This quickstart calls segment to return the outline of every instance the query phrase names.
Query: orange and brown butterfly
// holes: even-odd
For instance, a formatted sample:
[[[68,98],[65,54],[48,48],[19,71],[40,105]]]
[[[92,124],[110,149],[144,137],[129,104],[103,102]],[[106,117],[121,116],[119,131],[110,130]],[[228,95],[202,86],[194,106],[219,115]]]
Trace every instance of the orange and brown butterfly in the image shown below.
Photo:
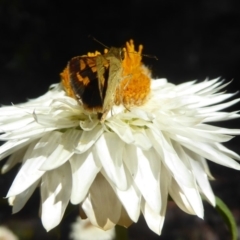
[[[85,55],[74,57],[70,60],[61,75],[62,84],[68,96],[75,98],[84,109],[92,113],[97,113],[100,120],[102,123],[104,121],[108,113],[114,105],[118,105],[123,104],[128,110],[133,106],[139,106],[145,103],[150,92],[150,71],[141,63],[143,46],[141,44],[136,52],[133,41],[133,39],[126,43],[126,48],[117,48],[113,47],[104,50],[104,55],[97,51],[94,53],[89,53]]]

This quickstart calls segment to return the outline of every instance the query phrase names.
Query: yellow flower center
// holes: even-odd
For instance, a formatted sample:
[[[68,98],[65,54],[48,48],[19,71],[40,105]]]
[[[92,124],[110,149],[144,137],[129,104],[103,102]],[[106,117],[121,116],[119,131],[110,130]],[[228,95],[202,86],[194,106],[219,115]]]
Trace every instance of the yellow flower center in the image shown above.
[[[117,89],[115,100],[115,104],[118,105],[122,104],[127,107],[136,106],[140,106],[146,101],[148,96],[150,92],[150,71],[145,67],[143,65],[141,61],[142,57],[141,54],[144,46],[140,45],[137,53],[135,50],[133,40],[131,40],[126,43],[125,56],[124,60],[122,62],[123,74],[123,78],[121,81],[120,85]]]

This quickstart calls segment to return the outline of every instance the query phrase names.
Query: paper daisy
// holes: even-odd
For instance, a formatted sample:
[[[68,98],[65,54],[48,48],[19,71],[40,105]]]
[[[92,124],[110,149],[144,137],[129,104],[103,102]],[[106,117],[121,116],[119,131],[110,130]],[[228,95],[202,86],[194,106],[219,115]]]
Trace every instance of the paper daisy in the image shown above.
[[[210,122],[223,121],[239,118],[238,112],[226,112],[222,110],[237,103],[240,99],[230,100],[234,95],[220,91],[229,84],[217,79],[204,81],[199,83],[192,81],[177,85],[170,83],[165,79],[151,79],[149,71],[141,62],[142,46],[137,53],[131,40],[126,46],[125,57],[121,64],[121,79],[114,93],[114,104],[103,121],[99,121],[101,108],[87,107],[71,86],[72,73],[69,64],[61,75],[63,82],[51,86],[45,95],[22,104],[1,107],[0,112],[0,140],[6,141],[0,148],[0,158],[9,157],[1,171],[5,173],[18,163],[22,163],[20,169],[12,184],[7,196],[13,206],[13,213],[20,211],[31,196],[34,190],[39,187],[41,194],[41,219],[46,230],[50,230],[60,223],[69,202],[80,205],[81,217],[87,217],[92,224],[105,230],[111,229],[117,224],[127,227],[138,220],[140,214],[143,214],[150,229],[156,233],[161,234],[169,194],[181,209],[187,213],[203,218],[202,196],[215,206],[215,198],[209,183],[211,176],[206,159],[230,168],[240,170],[240,165],[234,160],[240,160],[239,155],[221,145],[240,133],[240,129],[230,129],[213,126]],[[78,66],[80,74],[76,75],[78,80],[87,86],[92,78],[82,78],[83,74]],[[109,69],[108,61],[104,66],[105,71]],[[94,65],[90,69],[94,74]],[[92,58],[96,60],[97,53]]]

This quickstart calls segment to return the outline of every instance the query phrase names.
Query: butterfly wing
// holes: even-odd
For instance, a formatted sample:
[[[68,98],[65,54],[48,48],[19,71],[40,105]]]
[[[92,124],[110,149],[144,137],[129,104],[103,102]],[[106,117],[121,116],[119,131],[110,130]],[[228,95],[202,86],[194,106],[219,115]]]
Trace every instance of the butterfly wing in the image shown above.
[[[73,91],[76,97],[83,105],[85,109],[92,111],[96,110],[101,112],[103,101],[99,90],[98,81],[98,76],[96,62],[96,57],[78,56],[79,57],[72,58],[69,63],[68,67],[69,67],[70,84]]]

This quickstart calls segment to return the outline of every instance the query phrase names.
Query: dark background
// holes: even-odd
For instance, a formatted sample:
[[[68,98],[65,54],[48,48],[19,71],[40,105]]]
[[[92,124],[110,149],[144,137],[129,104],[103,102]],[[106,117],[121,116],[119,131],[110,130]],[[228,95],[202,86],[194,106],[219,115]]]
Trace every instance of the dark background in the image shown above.
[[[86,1],[61,1],[0,0],[0,104],[7,104],[23,102],[28,98],[34,98],[46,92],[50,84],[59,82],[59,74],[63,69],[69,59],[75,56],[84,54],[89,51],[102,50],[102,46],[88,38],[89,33],[108,46],[122,47],[131,37],[138,44],[144,44],[144,53],[158,56],[158,61],[146,57],[142,60],[151,68],[154,77],[165,77],[171,82],[178,83],[195,79],[203,80],[207,77],[214,78],[220,76],[228,81],[234,79],[233,83],[228,87],[228,91],[237,91],[240,87],[240,0],[210,0],[188,1],[158,0]],[[149,230],[143,220],[129,228],[129,235],[131,240],[148,239],[174,240],[185,239],[231,239],[219,215],[210,206],[206,205],[205,221],[181,212],[173,203],[169,203],[169,207],[161,238]],[[25,239],[57,239],[60,231],[62,239],[67,239],[69,222],[73,221],[78,212],[75,210],[65,218],[59,229],[46,233],[37,217],[39,205],[39,196],[37,192],[21,212],[12,216],[5,200],[1,200],[0,223],[10,227]],[[227,203],[234,214],[238,222],[240,221],[240,177],[239,172],[210,163],[213,174],[217,180],[212,183],[215,193]],[[0,178],[1,197],[5,196],[18,168]],[[228,146],[239,153],[239,137],[233,140]],[[239,121],[236,120],[227,125],[233,128],[239,127]],[[235,110],[240,109],[239,104],[230,109]]]

